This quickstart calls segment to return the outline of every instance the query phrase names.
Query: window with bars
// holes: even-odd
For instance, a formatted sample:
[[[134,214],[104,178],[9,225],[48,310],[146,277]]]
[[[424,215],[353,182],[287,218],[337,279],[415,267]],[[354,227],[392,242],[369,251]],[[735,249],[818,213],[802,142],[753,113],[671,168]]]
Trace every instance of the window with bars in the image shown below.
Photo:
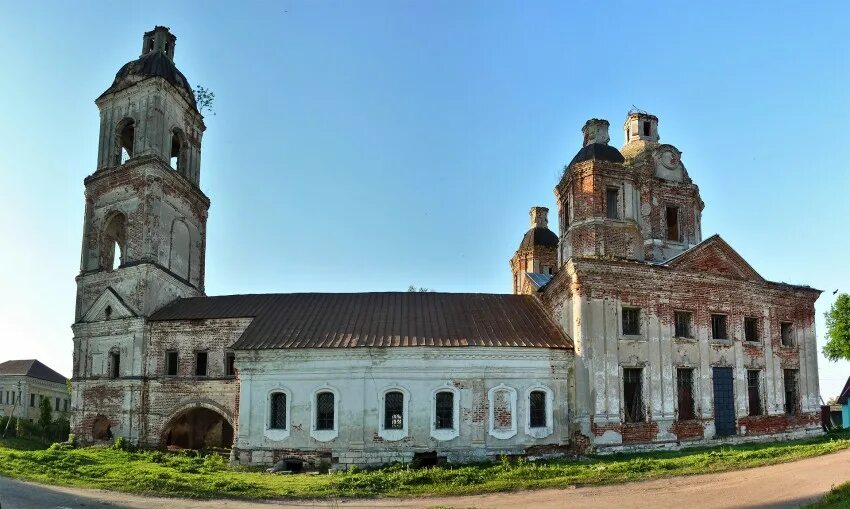
[[[622,325],[623,335],[640,335],[640,308],[622,307]]]
[[[286,430],[286,394],[281,392],[276,392],[271,394],[270,401],[270,416],[269,429],[275,429]]]
[[[780,328],[781,342],[782,346],[787,346],[791,347],[795,346],[793,336],[793,328],[791,323],[787,322],[782,322],[784,323],[780,323]]]
[[[727,330],[727,316],[720,314],[711,314],[712,336],[713,339],[728,339]]]
[[[436,393],[435,408],[435,429],[454,429],[454,393],[447,391],[446,391]]]
[[[785,411],[789,415],[796,415],[798,407],[798,377],[797,370],[791,369],[785,369],[784,372]]]
[[[755,342],[759,341],[758,326],[758,319],[754,317],[744,317],[744,330],[745,340]]]
[[[678,420],[682,421],[687,420],[691,420],[695,418],[695,414],[693,392],[693,368],[677,368],[677,375],[678,411]]]
[[[760,374],[758,370],[748,370],[747,373],[748,400],[749,400],[749,415],[752,416],[762,415],[760,387]]]
[[[333,430],[334,428],[335,411],[334,404],[334,394],[330,392],[321,392],[316,395],[316,430]]]
[[[616,188],[608,188],[606,191],[606,207],[607,217],[611,219],[619,219],[619,190]]]
[[[692,338],[692,312],[684,311],[674,311],[675,333],[675,337],[682,338]]]
[[[623,368],[623,392],[624,414],[624,421],[629,423],[642,422],[645,420],[644,415],[644,407],[642,393],[642,368]]]
[[[546,427],[547,423],[546,412],[546,392],[539,390],[530,391],[529,398],[529,427],[534,428],[539,428]]]
[[[385,394],[384,399],[384,429],[391,430],[399,430],[403,429],[404,421],[403,413],[404,397],[402,392],[398,391],[390,391]]]

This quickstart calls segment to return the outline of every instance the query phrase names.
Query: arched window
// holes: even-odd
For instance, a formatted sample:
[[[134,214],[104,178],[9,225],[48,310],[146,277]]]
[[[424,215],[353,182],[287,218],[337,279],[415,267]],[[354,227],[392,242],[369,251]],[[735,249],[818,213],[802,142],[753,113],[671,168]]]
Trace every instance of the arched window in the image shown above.
[[[547,426],[547,415],[546,402],[547,396],[545,392],[541,390],[534,390],[529,393],[529,428],[542,428]]]
[[[108,217],[103,230],[100,245],[100,269],[114,270],[125,264],[126,240],[126,217],[121,212],[117,212]]]
[[[269,429],[273,429],[286,430],[286,394],[281,392],[276,392],[271,394],[270,401],[270,418]]]
[[[178,219],[174,221],[172,226],[170,252],[169,255],[169,269],[178,276],[188,281],[190,277],[190,257],[191,235],[187,224],[183,221]]]
[[[187,146],[185,135],[179,128],[176,127],[172,129],[171,145],[170,158],[169,162],[171,167],[186,176],[185,159],[186,148]]]
[[[404,426],[404,414],[403,410],[404,402],[404,396],[402,392],[398,391],[390,391],[385,394],[384,411],[384,428],[388,430],[401,430]]]
[[[135,121],[131,118],[125,118],[119,122],[116,131],[116,147],[114,157],[114,164],[119,165],[123,164],[128,160],[134,156],[135,126]]]
[[[335,413],[334,394],[330,392],[321,392],[316,395],[316,417],[315,430],[331,430],[335,429],[334,423],[335,419]]]
[[[442,391],[436,394],[435,403],[435,429],[454,429],[454,392]]]

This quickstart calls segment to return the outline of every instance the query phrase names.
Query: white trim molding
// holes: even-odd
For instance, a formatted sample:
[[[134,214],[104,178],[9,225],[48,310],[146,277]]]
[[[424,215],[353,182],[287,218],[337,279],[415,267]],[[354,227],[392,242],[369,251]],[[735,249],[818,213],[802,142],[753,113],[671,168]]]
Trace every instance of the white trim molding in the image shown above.
[[[459,436],[460,402],[460,391],[454,386],[446,382],[445,384],[433,390],[431,397],[431,422],[430,426],[431,432],[431,437],[439,441],[446,441],[451,440]],[[436,429],[436,398],[437,394],[442,392],[449,392],[453,394],[453,411],[452,428]]]
[[[489,413],[489,421],[488,430],[490,435],[498,439],[509,439],[516,435],[517,431],[517,390],[502,383],[488,391]],[[509,427],[504,427],[496,428],[495,402],[497,393],[505,392],[509,405],[510,417],[511,421]]]
[[[540,439],[550,436],[554,430],[554,393],[549,387],[538,382],[530,386],[524,391],[525,409],[525,433],[529,436]],[[531,427],[530,419],[531,417],[530,396],[533,391],[543,391],[546,395],[545,401],[546,403],[545,413],[546,417],[546,427]]]
[[[310,405],[311,411],[310,436],[316,440],[322,442],[326,442],[336,439],[339,433],[339,422],[340,418],[339,411],[339,391],[335,388],[326,384],[317,388],[312,392]],[[317,409],[317,396],[323,392],[328,392],[334,395],[334,420],[332,429],[322,430],[316,429]]]
[[[291,391],[284,387],[276,387],[267,391],[265,402],[263,433],[264,437],[273,441],[281,441],[286,439],[290,436],[291,404]],[[282,393],[285,397],[285,419],[284,428],[271,428],[271,396],[276,393]]]
[[[387,441],[399,441],[409,436],[409,416],[410,394],[405,388],[395,385],[384,387],[380,394],[379,406],[380,410],[378,418],[378,435],[383,439]],[[400,392],[403,396],[402,423],[402,429],[389,429],[385,428],[385,409],[386,395],[391,392]]]

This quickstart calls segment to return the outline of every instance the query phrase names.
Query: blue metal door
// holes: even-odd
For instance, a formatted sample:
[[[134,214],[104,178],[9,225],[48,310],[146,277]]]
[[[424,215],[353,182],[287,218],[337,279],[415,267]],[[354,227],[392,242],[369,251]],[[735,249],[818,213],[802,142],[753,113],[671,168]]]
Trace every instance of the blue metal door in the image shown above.
[[[714,412],[716,434],[720,436],[735,435],[735,419],[732,368],[726,367],[714,367],[713,372]]]

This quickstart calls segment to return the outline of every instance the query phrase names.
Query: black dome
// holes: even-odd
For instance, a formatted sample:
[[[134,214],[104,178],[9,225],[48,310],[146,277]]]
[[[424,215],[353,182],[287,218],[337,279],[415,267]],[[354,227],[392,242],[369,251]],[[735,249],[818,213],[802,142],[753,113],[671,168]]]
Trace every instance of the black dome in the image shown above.
[[[192,105],[196,107],[194,94],[186,78],[163,51],[152,51],[142,56],[138,59],[125,64],[118,72],[113,83],[103,95],[121,90],[139,81],[130,78],[143,78],[157,76],[161,77],[176,87]]]
[[[597,143],[593,143],[585,146],[575,155],[568,165],[568,167],[580,162],[591,160],[605,161],[615,163],[623,163],[625,160],[622,154],[616,148],[606,144]]]
[[[546,227],[536,227],[529,230],[524,236],[520,245],[520,249],[529,249],[535,246],[552,247],[557,248],[559,240],[557,235]]]

